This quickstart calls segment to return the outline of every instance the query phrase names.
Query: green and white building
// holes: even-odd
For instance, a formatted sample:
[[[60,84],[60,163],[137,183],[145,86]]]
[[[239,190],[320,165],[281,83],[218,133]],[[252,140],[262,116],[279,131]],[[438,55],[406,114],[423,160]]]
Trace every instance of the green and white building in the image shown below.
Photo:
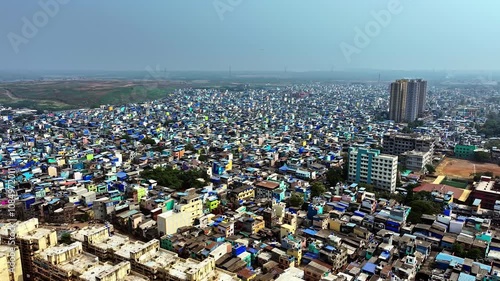
[[[396,187],[398,160],[398,156],[386,154],[381,154],[380,150],[361,148],[351,147],[349,150],[349,156],[348,179],[350,182],[357,183],[363,183],[373,185],[378,189],[390,192],[394,192]]]

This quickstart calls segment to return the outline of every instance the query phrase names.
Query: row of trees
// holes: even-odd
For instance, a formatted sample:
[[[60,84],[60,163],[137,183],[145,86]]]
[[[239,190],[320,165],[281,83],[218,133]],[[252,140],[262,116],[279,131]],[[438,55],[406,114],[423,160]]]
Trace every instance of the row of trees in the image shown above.
[[[141,177],[156,180],[158,184],[164,186],[178,190],[185,190],[192,187],[195,188],[200,188],[204,187],[209,179],[207,174],[205,171],[197,169],[191,169],[186,171],[182,171],[171,167],[160,168],[150,169],[146,169],[141,173]],[[198,180],[203,178],[203,181]]]

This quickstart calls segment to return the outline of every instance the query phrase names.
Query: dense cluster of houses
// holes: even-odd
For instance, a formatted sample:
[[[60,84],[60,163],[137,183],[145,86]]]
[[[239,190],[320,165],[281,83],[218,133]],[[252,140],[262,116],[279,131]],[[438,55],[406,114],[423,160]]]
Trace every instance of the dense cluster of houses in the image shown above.
[[[17,219],[14,229],[8,222],[0,227],[1,244],[6,244],[12,227],[15,231],[21,273],[6,275],[16,280],[131,280],[415,280],[422,278],[461,280],[495,280],[500,264],[500,242],[497,238],[493,222],[480,210],[481,200],[474,205],[462,207],[461,195],[445,194],[432,190],[445,211],[434,216],[424,215],[421,225],[406,221],[412,209],[388,198],[380,198],[362,186],[371,184],[378,190],[396,193],[396,181],[400,176],[398,165],[406,166],[404,181],[417,182],[426,171],[426,165],[431,165],[472,132],[466,123],[454,122],[477,117],[454,112],[435,121],[427,120],[411,134],[401,134],[404,125],[373,118],[387,107],[386,86],[340,84],[336,85],[312,84],[279,89],[266,89],[232,92],[209,89],[181,89],[167,99],[144,103],[38,114],[2,108],[0,159],[1,219]],[[142,171],[168,166],[179,171],[200,170],[208,177],[197,179],[204,188],[176,189],[142,176]],[[320,197],[311,196],[311,181],[322,181],[329,168],[341,168],[348,162],[347,181],[331,187]],[[59,242],[53,229],[76,221],[94,224],[71,231],[70,241]],[[479,249],[479,260],[458,256],[452,251],[457,243],[464,249]],[[482,205],[496,211],[496,199],[486,193],[497,194],[493,182],[482,198]],[[291,194],[298,194],[304,201],[303,206],[290,206],[287,202]],[[431,109],[449,96],[436,94]],[[477,146],[484,144],[484,138],[478,136]],[[85,264],[88,269],[77,267],[77,263]]]

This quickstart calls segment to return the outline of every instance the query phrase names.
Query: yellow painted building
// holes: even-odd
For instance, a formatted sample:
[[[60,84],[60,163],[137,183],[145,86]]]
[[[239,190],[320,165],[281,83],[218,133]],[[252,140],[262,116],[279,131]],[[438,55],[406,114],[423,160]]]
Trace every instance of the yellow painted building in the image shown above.
[[[23,281],[23,273],[22,268],[19,247],[15,246],[0,245],[0,280]]]
[[[250,186],[243,186],[232,190],[231,193],[233,197],[234,198],[239,201],[240,200],[253,200],[255,197],[255,191],[254,187]]]
[[[264,220],[256,219],[252,225],[252,234],[256,234],[257,233],[261,230],[265,228],[265,224]]]
[[[342,223],[340,220],[336,219],[330,219],[329,222],[329,229],[339,232],[340,232],[340,230]]]
[[[187,213],[190,215],[191,219],[191,223],[193,223],[195,219],[203,215],[203,203],[201,197],[198,195],[194,194],[185,197],[181,199],[181,204],[177,205],[176,208],[179,212]]]
[[[14,229],[16,236],[16,244],[20,246],[19,251],[20,249],[21,258],[23,266],[23,273],[25,277],[33,273],[33,257],[36,250],[44,250],[58,244],[57,235],[56,230],[44,228],[39,228],[39,223],[37,217],[26,221],[16,223],[13,229],[11,225],[7,224],[1,227],[0,230],[1,243],[4,244],[8,243],[11,231]]]

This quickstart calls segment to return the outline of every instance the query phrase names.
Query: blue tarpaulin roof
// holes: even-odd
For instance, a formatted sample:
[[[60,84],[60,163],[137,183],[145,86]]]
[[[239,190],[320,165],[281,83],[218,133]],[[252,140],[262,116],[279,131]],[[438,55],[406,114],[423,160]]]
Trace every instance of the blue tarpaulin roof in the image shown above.
[[[310,229],[306,229],[302,231],[305,233],[311,235],[316,235],[317,233],[317,231]]]
[[[364,267],[363,266],[362,270],[369,273],[375,274],[376,266],[374,263],[366,263]]]

